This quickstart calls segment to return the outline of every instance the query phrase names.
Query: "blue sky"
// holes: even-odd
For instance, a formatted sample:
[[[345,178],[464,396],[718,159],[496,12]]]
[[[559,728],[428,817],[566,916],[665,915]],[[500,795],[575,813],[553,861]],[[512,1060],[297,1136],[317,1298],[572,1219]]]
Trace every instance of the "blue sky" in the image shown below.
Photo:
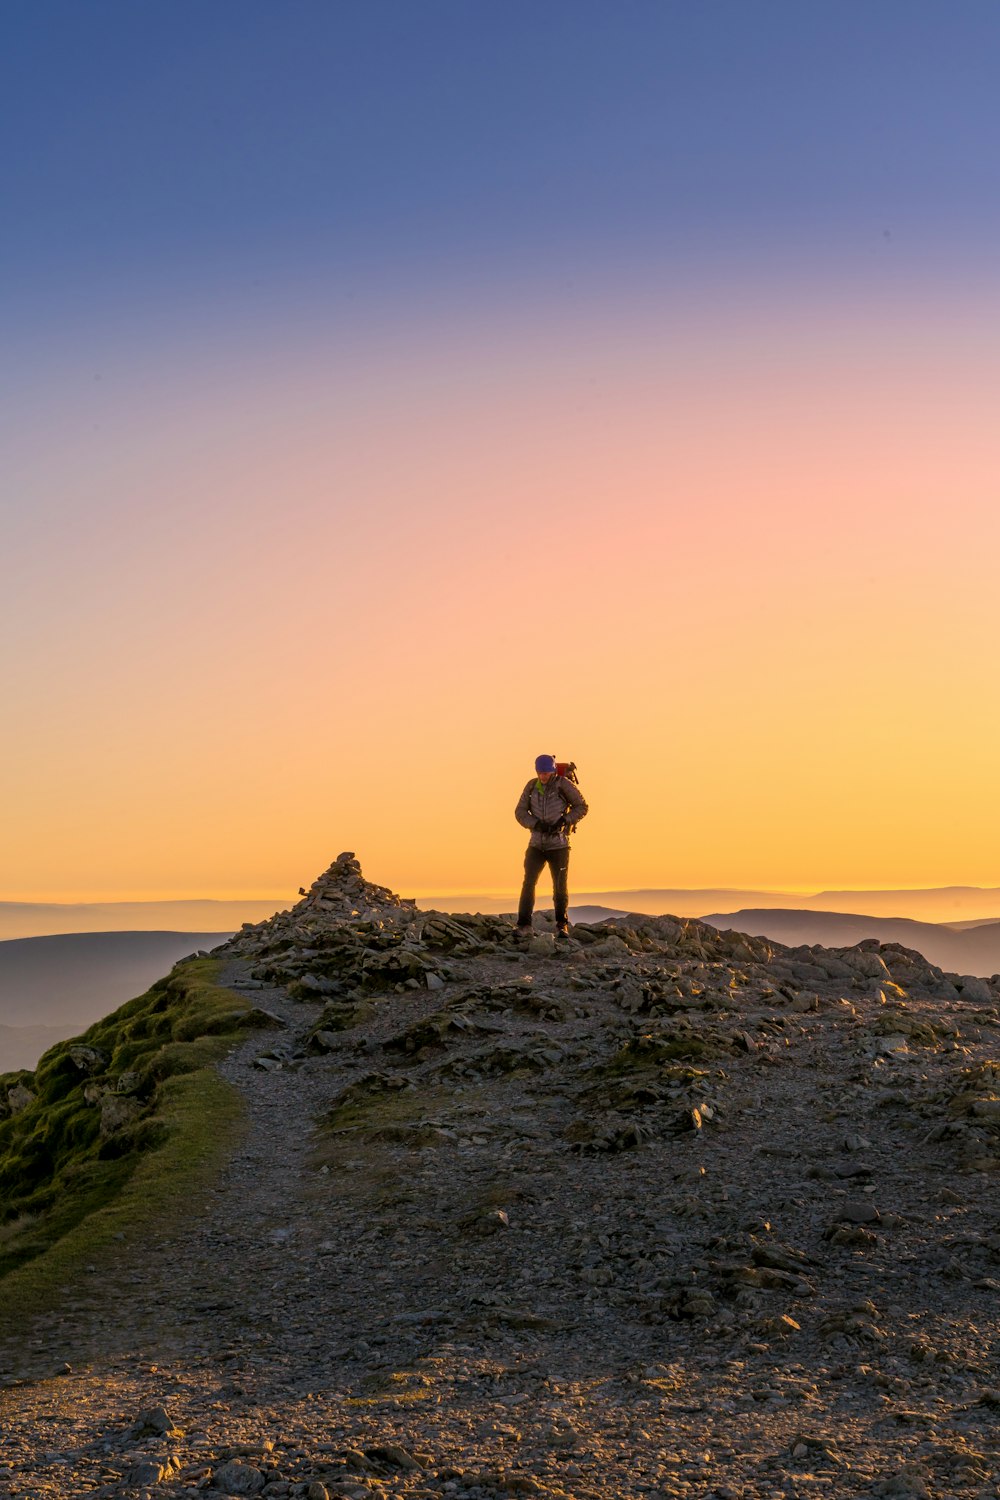
[[[366,287],[407,289],[477,274],[503,280],[716,268],[722,275],[763,265],[830,276],[841,270],[984,263],[998,248],[1000,8],[986,0],[832,3],[779,0],[596,4],[589,0],[510,4],[223,0],[139,5],[116,0],[40,2],[4,10],[1,71],[3,262],[9,317],[85,314],[89,306],[155,298],[161,306],[230,298],[249,308],[350,295]]]

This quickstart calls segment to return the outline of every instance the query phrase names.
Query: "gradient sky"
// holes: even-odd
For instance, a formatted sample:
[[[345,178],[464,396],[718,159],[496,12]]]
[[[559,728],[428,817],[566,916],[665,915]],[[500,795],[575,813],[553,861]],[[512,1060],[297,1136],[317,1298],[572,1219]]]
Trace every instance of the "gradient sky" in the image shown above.
[[[593,810],[573,853],[577,889],[735,885],[786,888],[1000,884],[1000,804],[996,790],[1000,430],[1000,10],[992,0],[815,0],[487,3],[38,0],[0,16],[0,368],[3,837],[0,900],[288,894],[351,847],[371,877],[409,893],[511,889],[525,841],[510,812],[539,750],[576,759]]]

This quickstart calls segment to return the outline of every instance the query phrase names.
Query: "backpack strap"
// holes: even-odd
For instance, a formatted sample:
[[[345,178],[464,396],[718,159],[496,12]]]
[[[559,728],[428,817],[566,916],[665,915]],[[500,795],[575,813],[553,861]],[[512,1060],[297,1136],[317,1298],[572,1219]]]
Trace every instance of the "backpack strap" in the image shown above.
[[[558,789],[564,801],[564,816],[573,811],[573,805],[564,788],[569,778],[560,776],[558,779],[559,785]],[[567,833],[574,833],[576,829],[577,825],[576,821],[567,821]]]

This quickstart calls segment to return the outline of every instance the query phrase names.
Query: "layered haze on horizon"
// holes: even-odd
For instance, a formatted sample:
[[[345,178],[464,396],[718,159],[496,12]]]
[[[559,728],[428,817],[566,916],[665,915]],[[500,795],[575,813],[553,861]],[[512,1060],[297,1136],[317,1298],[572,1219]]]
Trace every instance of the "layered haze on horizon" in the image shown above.
[[[881,919],[902,918],[961,929],[1000,922],[1000,889],[957,887],[935,890],[821,892],[816,894],[730,889],[664,889],[572,891],[573,921],[592,921],[580,911],[704,917],[735,908],[766,909],[807,917],[809,913],[866,915]],[[74,903],[0,903],[0,940],[74,934],[149,932],[155,929],[192,933],[207,922],[238,928],[245,922],[257,923],[296,904],[297,895],[270,901],[198,901]],[[402,891],[423,910],[453,912],[513,913],[517,903],[516,888],[501,892],[440,895]],[[543,881],[539,889],[538,910],[551,907],[551,892]]]
[[[618,9],[579,1],[536,6],[175,4],[43,4],[3,18],[4,349],[0,427],[6,458],[2,584],[5,824],[0,899],[36,903],[263,896],[309,884],[343,848],[357,850],[367,877],[401,891],[514,889],[525,839],[511,811],[539,750],[576,759],[592,810],[573,849],[573,892],[713,889],[790,892],[1000,885],[995,561],[1000,541],[995,393],[1000,383],[1000,11],[984,3],[801,7],[789,0]]]
[[[664,889],[572,891],[572,902],[633,913],[699,918],[717,914],[723,908],[771,909],[788,913],[852,914],[882,918],[900,918],[960,927],[1000,921],[1000,890],[963,887],[939,889],[819,892],[815,894],[732,889]],[[495,914],[514,910],[518,894],[514,888],[505,893],[418,897],[419,907],[457,913],[469,910]],[[552,901],[543,881],[540,886],[540,905]]]
[[[176,932],[199,933],[238,929],[245,922],[257,923],[293,905],[298,896],[289,896],[282,899],[260,900],[64,903],[0,902],[0,940],[71,934],[119,932]]]

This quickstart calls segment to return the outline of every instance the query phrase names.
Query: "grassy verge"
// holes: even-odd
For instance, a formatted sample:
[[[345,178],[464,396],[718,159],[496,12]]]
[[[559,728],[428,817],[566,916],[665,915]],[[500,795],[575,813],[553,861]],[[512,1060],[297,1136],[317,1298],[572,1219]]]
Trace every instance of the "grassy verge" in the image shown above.
[[[27,1306],[56,1292],[84,1261],[91,1263],[124,1238],[171,1227],[194,1194],[209,1182],[240,1131],[241,1107],[238,1097],[211,1067],[259,1017],[244,1000],[215,983],[219,965],[212,960],[191,960],[75,1039],[58,1043],[44,1055],[35,1070],[0,1077],[0,1223],[0,1327],[10,1307],[23,1316]]]

